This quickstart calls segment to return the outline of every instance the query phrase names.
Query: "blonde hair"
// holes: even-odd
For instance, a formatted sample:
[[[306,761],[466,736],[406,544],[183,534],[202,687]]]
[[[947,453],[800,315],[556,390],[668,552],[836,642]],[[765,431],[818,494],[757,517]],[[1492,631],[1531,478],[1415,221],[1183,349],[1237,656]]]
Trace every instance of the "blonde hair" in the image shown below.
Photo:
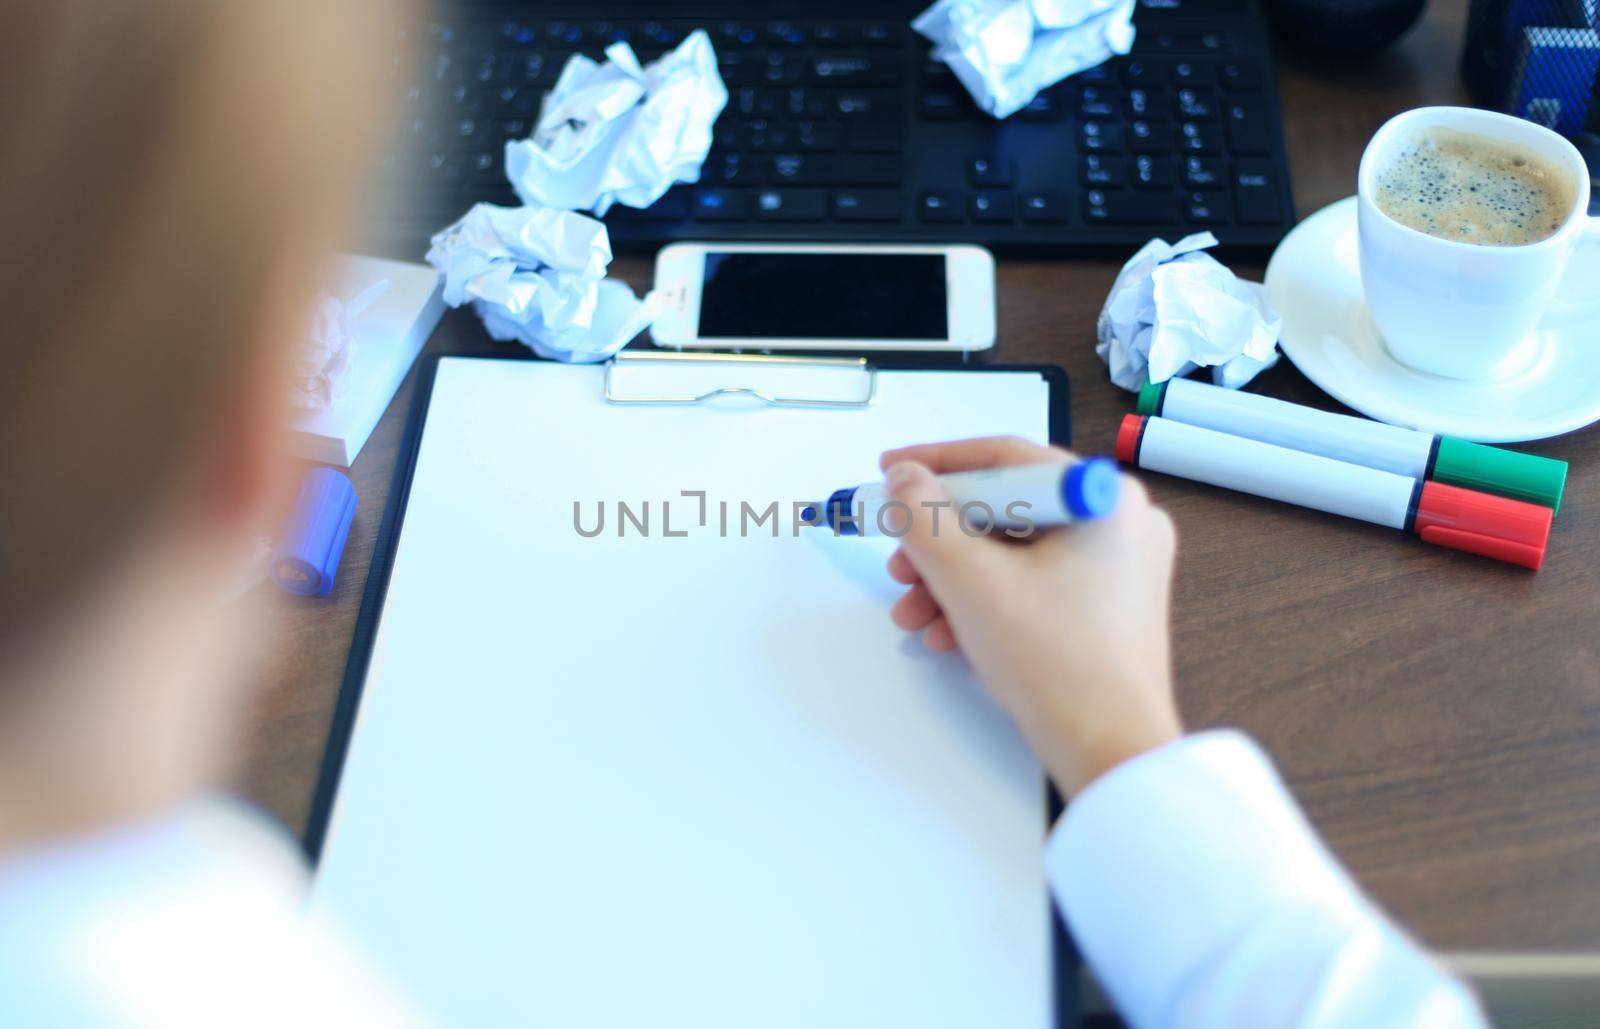
[[[272,291],[282,293],[285,264],[304,269],[304,289],[312,287],[314,247],[330,240],[383,125],[374,108],[387,89],[396,15],[372,0],[10,0],[0,7],[0,491],[0,649],[68,602],[150,517],[205,432],[221,419],[259,359],[260,331]]]

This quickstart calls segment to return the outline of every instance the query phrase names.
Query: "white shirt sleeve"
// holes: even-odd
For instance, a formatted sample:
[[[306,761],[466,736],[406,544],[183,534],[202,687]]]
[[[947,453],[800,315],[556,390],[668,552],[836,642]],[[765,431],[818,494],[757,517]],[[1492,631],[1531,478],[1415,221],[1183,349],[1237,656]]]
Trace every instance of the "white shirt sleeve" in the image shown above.
[[[1470,991],[1436,965],[1368,900],[1315,835],[1260,748],[1239,732],[1215,731],[1188,737],[1128,761],[1100,777],[1071,802],[1046,845],[1046,870],[1055,898],[1086,959],[1124,1017],[1135,1027],[1482,1026],[1483,1018]]]
[[[426,1024],[395,987],[331,925],[305,913],[306,869],[289,837],[247,807],[227,800],[205,800],[148,822],[109,828],[85,837],[43,845],[0,861],[0,1026],[36,1029],[143,1029],[323,1027],[408,1027]]]

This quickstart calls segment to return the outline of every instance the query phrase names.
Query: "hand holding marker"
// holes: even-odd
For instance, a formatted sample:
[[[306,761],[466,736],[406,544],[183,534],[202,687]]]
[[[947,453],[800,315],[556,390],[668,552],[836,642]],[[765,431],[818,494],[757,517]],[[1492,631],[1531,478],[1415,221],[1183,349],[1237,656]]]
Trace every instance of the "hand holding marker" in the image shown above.
[[[949,474],[937,478],[951,501],[948,511],[898,511],[902,517],[943,517],[951,532],[968,529],[1001,530],[1020,539],[1035,529],[1108,516],[1116,507],[1122,478],[1113,460],[1098,457],[1066,464],[1054,463],[1013,466]],[[839,535],[896,535],[905,529],[888,515],[895,505],[882,482],[836,490],[827,500],[803,509],[801,522],[831,528]]]
[[[1425,541],[1536,569],[1542,564],[1553,514],[1565,478],[1566,463],[1430,435],[1182,380],[1142,390],[1139,409],[1163,415],[1126,415],[1117,436],[1117,457],[1140,467],[1416,533]],[[1551,507],[1447,484],[1446,476],[1481,487],[1545,500]],[[1175,421],[1169,414],[1213,426]],[[1291,444],[1278,447],[1264,438]]]

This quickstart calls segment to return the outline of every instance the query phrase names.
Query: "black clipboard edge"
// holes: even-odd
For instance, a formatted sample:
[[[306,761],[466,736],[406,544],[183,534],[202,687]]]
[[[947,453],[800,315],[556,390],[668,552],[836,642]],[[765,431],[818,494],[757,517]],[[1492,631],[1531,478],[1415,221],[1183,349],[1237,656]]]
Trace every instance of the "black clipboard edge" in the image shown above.
[[[409,410],[353,633],[346,665],[302,842],[303,853],[314,868],[324,846],[367,675],[379,617],[383,608],[414,473],[424,425],[440,360],[454,359],[528,361],[540,359],[512,354],[482,352],[478,353],[426,355],[419,364]],[[894,361],[887,370],[938,371],[1035,372],[1046,381],[1049,393],[1048,433],[1051,444],[1071,446],[1070,381],[1064,368],[1041,364],[990,364],[974,365]],[[1063,1027],[1077,1025],[1080,1011],[1079,982],[1080,956],[1052,899],[1050,905],[1056,1025]],[[1045,807],[1047,825],[1053,825],[1065,806],[1057,787],[1047,780]]]
[[[434,354],[424,357],[418,369],[401,444],[398,449],[384,513],[380,523],[347,658],[346,665],[301,845],[311,867],[317,864],[324,844],[371,658],[377,622],[382,611],[395,556],[397,539],[415,472],[417,453],[440,359],[446,355]]]

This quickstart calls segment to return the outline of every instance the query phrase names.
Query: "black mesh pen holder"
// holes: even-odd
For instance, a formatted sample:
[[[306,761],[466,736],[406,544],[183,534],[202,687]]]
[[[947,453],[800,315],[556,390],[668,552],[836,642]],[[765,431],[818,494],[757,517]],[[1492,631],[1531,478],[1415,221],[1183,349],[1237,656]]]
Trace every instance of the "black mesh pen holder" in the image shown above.
[[[1476,105],[1508,113],[1548,127],[1573,140],[1589,162],[1592,180],[1600,175],[1600,0],[1471,0],[1461,64],[1462,77]],[[1600,207],[1600,194],[1589,206],[1592,214]]]

